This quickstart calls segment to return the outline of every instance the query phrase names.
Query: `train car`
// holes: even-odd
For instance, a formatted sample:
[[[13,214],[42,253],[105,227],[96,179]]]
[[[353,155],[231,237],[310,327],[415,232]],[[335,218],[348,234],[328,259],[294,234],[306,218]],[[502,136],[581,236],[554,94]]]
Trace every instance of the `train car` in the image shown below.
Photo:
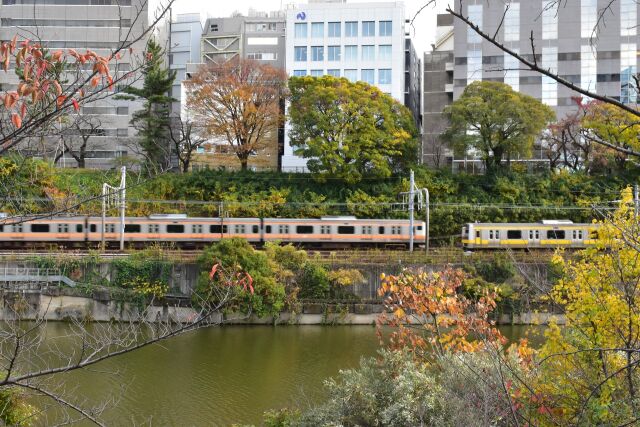
[[[409,244],[409,220],[358,219],[352,216],[326,216],[319,219],[264,219],[264,241],[281,241],[287,243],[297,243],[320,247],[383,246],[405,246]],[[424,244],[425,239],[426,227],[424,222],[416,221],[414,225],[414,240],[416,245]]]
[[[574,223],[569,220],[544,220],[537,223],[467,223],[462,230],[462,244],[465,249],[496,249],[517,248],[521,249],[556,248],[562,247],[582,249],[594,244],[597,238],[598,224]]]
[[[190,218],[183,214],[163,214],[144,217],[125,217],[124,239],[127,246],[140,247],[154,243],[168,243],[183,247],[201,247],[224,238],[239,237],[257,245],[270,241],[279,241],[317,247],[380,246],[409,245],[409,222],[405,220],[358,219],[354,217],[325,217],[318,219],[271,219],[249,218]],[[7,248],[58,246],[82,248],[87,247],[99,247],[103,239],[108,247],[118,247],[120,239],[120,217],[106,217],[103,223],[102,217],[84,216],[70,217],[56,217],[33,220],[25,218],[6,218],[0,225],[0,245]],[[420,245],[425,239],[425,223],[417,221],[414,225],[416,245]]]

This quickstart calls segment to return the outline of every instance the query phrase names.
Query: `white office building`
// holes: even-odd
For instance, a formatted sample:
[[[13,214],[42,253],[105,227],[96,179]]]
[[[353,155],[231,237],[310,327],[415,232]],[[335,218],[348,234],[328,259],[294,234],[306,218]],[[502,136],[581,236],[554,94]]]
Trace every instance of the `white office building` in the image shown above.
[[[374,85],[400,102],[405,104],[405,11],[403,2],[348,3],[337,0],[311,0],[308,4],[299,5],[295,8],[287,10],[286,21],[286,71],[291,76],[315,76],[330,75],[346,78],[353,81],[363,81]],[[289,143],[287,130],[282,167],[282,171],[303,171],[306,166],[306,160],[293,154],[293,149]]]

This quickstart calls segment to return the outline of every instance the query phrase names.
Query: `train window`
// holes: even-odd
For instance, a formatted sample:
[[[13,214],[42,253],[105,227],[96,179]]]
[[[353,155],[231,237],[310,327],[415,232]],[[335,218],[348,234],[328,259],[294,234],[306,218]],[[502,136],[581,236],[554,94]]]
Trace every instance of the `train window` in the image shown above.
[[[522,234],[521,230],[508,230],[507,233],[507,239],[520,239],[522,238]]]
[[[77,233],[81,233],[83,231],[83,227],[82,224],[77,224],[76,227],[76,231]]]
[[[337,232],[339,233],[337,234],[354,234],[355,232],[355,227],[351,226],[338,226]]]
[[[105,232],[108,233],[115,233],[115,224],[105,224]]]
[[[91,233],[92,231],[94,234],[97,230],[97,228],[96,224],[90,224],[89,228]]]
[[[151,233],[159,233],[159,224],[149,224],[148,229],[150,234]]]
[[[252,233],[254,234],[258,234],[259,232],[259,226],[257,225],[253,225],[252,228]]]
[[[481,233],[480,231],[476,231],[476,238],[481,238]]]
[[[419,231],[423,230],[422,229],[422,226],[420,225],[415,228]]]
[[[378,233],[379,234],[385,234],[385,227],[383,226],[379,226]]]
[[[211,225],[210,228],[210,233],[227,233],[227,226],[225,225]]]
[[[48,233],[50,230],[49,224],[32,224],[31,227],[31,232],[33,232]]]
[[[180,233],[184,233],[184,225],[180,224],[168,224],[166,228],[167,233],[176,233],[174,234]]]
[[[551,230],[547,231],[547,239],[565,239],[565,231],[563,230]]]
[[[489,239],[494,239],[494,232],[493,230],[489,230]]]
[[[321,225],[321,234],[330,234],[331,232],[331,226],[327,225]]]
[[[372,234],[372,226],[363,226],[362,229],[362,234],[368,235]]]
[[[14,232],[22,233],[23,231],[23,224],[21,223],[19,224],[15,224],[14,227]]]
[[[583,236],[583,234],[582,230],[573,230],[572,233],[572,238],[575,240],[582,240]]]
[[[279,225],[278,228],[278,232],[281,234],[288,234],[289,232],[289,226],[287,225]]]
[[[299,234],[313,234],[313,226],[303,226],[299,225],[297,226],[296,227],[296,233]]]
[[[401,233],[401,226],[392,226],[391,229],[391,234],[396,235],[400,235]]]
[[[532,240],[538,240],[540,239],[540,235],[539,230],[530,230],[529,233],[529,239]]]
[[[125,224],[125,233],[140,233],[141,231],[141,226],[138,224]]]
[[[245,232],[245,225],[243,224],[236,224],[234,227],[234,233],[237,234],[244,234]]]
[[[4,230],[4,225],[0,225],[0,232],[3,232]]]
[[[69,229],[68,224],[58,224],[57,229],[59,234],[60,233],[68,233]],[[48,231],[48,225],[47,227],[47,233]],[[32,232],[33,230],[33,225],[32,227]]]
[[[269,234],[272,233],[272,227],[271,225],[267,225],[265,228],[265,233]]]

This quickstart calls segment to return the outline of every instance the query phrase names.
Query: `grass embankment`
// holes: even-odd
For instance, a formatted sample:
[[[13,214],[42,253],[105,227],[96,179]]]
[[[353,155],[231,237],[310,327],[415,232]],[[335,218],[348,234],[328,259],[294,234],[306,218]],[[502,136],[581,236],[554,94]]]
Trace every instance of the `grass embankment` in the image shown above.
[[[408,180],[403,176],[366,180],[350,186],[336,179],[318,183],[311,175],[264,172],[227,172],[206,170],[185,174],[169,174],[148,178],[130,172],[127,183],[127,215],[146,215],[152,213],[187,213],[192,216],[218,216],[221,206],[225,215],[244,217],[317,217],[324,215],[347,214],[365,218],[406,218],[407,214],[396,205],[399,193],[408,189]],[[597,215],[592,206],[613,206],[610,201],[617,199],[621,188],[636,182],[637,176],[590,176],[557,172],[532,175],[516,173],[499,176],[477,176],[416,168],[417,187],[427,187],[431,195],[431,238],[446,244],[459,235],[462,224],[469,222],[534,222],[545,218],[590,221]],[[5,195],[9,198],[3,203],[2,210],[14,213],[48,212],[58,210],[92,214],[100,213],[99,195],[104,181],[116,185],[119,181],[119,171],[97,171],[53,168],[44,162],[28,161],[12,167],[10,160],[5,160],[0,169]],[[418,212],[418,219],[422,218],[423,212]]]

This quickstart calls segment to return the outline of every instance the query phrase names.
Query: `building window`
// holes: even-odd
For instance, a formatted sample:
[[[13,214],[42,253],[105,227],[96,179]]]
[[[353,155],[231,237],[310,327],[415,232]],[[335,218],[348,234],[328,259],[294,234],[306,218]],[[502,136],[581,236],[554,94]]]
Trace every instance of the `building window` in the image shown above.
[[[362,48],[362,60],[365,61],[374,61],[375,59],[375,46],[373,45],[363,45]]]
[[[504,41],[518,41],[520,33],[520,3],[510,2],[505,5],[506,10],[504,20]]]
[[[294,70],[293,75],[296,77],[302,77],[307,75],[307,74],[306,70]]]
[[[311,57],[312,61],[323,61],[324,59],[324,47],[322,46],[312,46],[311,49]]]
[[[349,21],[345,22],[345,36],[348,37],[357,37],[358,35],[358,22],[356,21]]]
[[[597,0],[581,0],[581,36],[584,38],[591,38],[595,34],[597,18]]]
[[[298,46],[294,47],[294,60],[297,62],[306,62],[307,60],[307,47],[305,46]]]
[[[357,80],[357,70],[355,69],[345,69],[344,72],[344,77],[348,79],[348,80],[352,82],[356,82]]]
[[[323,74],[323,70],[319,69],[313,69],[315,70],[311,70],[310,73],[311,77],[321,77]]]
[[[557,82],[548,76],[542,76],[542,102],[550,106],[557,106]],[[543,68],[547,69],[553,73],[557,73],[558,67],[558,47],[542,47],[542,64]]]
[[[557,4],[555,0],[544,0],[542,3],[542,39],[557,39],[558,35],[558,31]]]
[[[468,17],[471,22],[476,25],[482,30],[482,5],[468,5]],[[468,27],[467,30],[467,43],[481,43],[482,39],[480,35],[475,32],[472,28]]]
[[[620,78],[621,92],[620,101],[625,104],[635,104],[637,101],[637,91],[635,85],[634,77],[637,71],[637,46],[634,42],[629,44],[621,44],[620,60],[621,66]]]
[[[391,60],[392,52],[392,46],[390,45],[379,45],[378,52],[378,59],[381,60]]]
[[[328,75],[339,78],[340,76],[340,69],[328,69],[327,72]]]
[[[322,22],[315,22],[311,24],[311,37],[314,38],[323,38],[324,36],[324,23]]]
[[[379,36],[391,36],[392,34],[392,21],[380,21],[379,24]]]
[[[505,52],[504,57],[504,68],[505,70],[504,83],[510,85],[514,91],[519,91],[519,72],[520,64],[518,60],[511,55]],[[519,53],[519,49],[514,49],[514,53]]]
[[[355,45],[348,45],[346,46],[345,47],[345,60],[350,61],[357,61],[358,57],[357,50],[357,46]]]
[[[375,35],[375,21],[363,21],[362,24],[362,33],[363,37],[374,37]]]
[[[307,23],[295,23],[294,28],[295,28],[294,32],[295,36],[295,38],[306,38],[308,33],[307,32]]]
[[[635,36],[637,33],[636,25],[637,27],[637,5],[636,0],[620,0],[620,20],[621,36]]]
[[[471,82],[482,80],[482,54],[481,50],[470,50],[467,54],[467,85],[473,83]]]
[[[361,72],[361,80],[371,85],[375,84],[374,83],[374,70],[372,69],[362,69]]]
[[[341,23],[339,22],[329,22],[328,25],[328,36],[331,37],[340,37],[341,35]]]
[[[378,72],[378,83],[381,84],[391,84],[391,69],[379,69]]]
[[[218,25],[216,24],[212,24],[210,27],[210,31],[213,32],[217,32],[218,30]]]
[[[341,47],[339,46],[328,46],[328,60],[331,61],[340,61],[341,59]]]
[[[593,51],[591,45],[581,45],[581,80],[580,85],[583,90],[596,91],[597,67],[597,63],[596,52]]]

